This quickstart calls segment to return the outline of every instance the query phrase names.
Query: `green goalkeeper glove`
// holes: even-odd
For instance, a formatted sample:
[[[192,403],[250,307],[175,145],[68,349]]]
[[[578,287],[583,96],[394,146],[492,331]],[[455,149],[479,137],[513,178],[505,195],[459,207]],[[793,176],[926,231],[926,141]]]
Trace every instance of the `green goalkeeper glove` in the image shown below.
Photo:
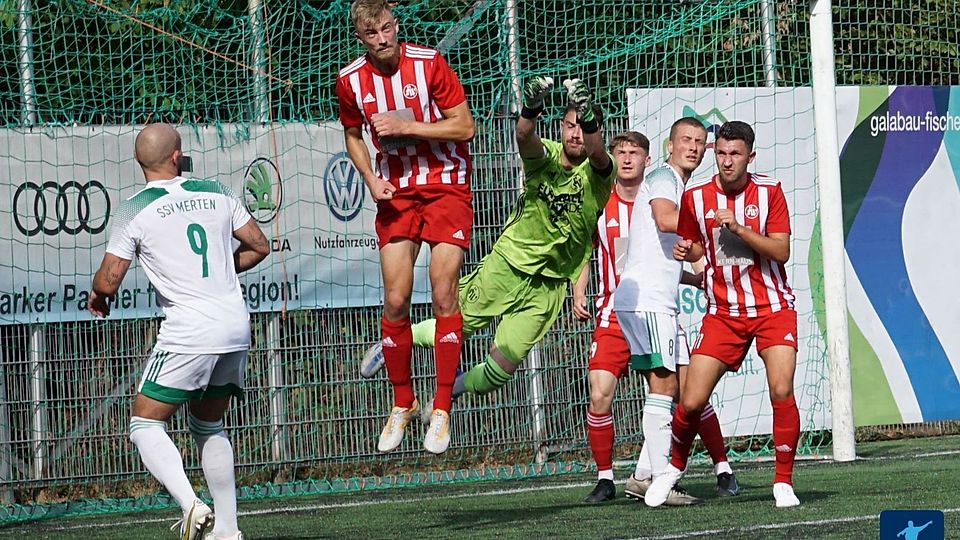
[[[575,107],[577,112],[577,121],[580,125],[582,130],[585,134],[589,134],[596,133],[599,129],[599,121],[594,112],[594,105],[592,101],[592,95],[589,89],[585,83],[579,79],[569,79],[562,82],[567,90],[569,103]]]
[[[523,106],[520,114],[525,118],[532,119],[537,117],[542,112],[544,105],[543,99],[546,94],[553,86],[554,82],[551,77],[535,76],[526,81],[523,88]]]
[[[569,103],[575,106],[578,114],[578,119],[581,123],[586,122],[594,121],[594,114],[592,106],[592,95],[589,89],[585,83],[579,79],[566,79],[563,84],[567,91]]]

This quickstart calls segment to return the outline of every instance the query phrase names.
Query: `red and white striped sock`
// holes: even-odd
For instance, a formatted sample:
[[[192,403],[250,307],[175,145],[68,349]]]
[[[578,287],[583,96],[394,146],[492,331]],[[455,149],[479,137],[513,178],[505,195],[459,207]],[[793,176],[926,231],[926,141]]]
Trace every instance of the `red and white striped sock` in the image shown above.
[[[595,461],[597,465],[599,478],[613,479],[613,473],[612,469],[613,463],[612,455],[615,435],[614,430],[613,417],[611,413],[596,414],[588,410],[587,415],[588,441]]]

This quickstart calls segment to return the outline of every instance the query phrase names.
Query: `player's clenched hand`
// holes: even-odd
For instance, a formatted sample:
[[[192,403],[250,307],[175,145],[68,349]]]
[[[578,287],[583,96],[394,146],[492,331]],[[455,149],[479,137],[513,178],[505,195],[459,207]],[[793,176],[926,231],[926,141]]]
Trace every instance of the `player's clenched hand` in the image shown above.
[[[589,121],[593,120],[594,116],[592,105],[592,95],[586,83],[578,79],[568,79],[562,82],[568,93],[568,101],[576,107],[578,118],[582,121]]]
[[[95,317],[104,317],[108,316],[110,312],[110,308],[106,297],[100,295],[94,291],[91,291],[88,301],[88,311]]]
[[[673,255],[676,260],[681,261],[686,260],[687,255],[690,251],[692,247],[693,242],[690,240],[684,239],[680,238],[682,239],[678,239],[674,246],[673,251]]]
[[[552,77],[538,76],[534,76],[527,80],[523,88],[523,105],[528,108],[533,109],[537,109],[543,106],[543,99],[546,94],[554,86],[554,81]]]
[[[396,188],[393,184],[378,177],[367,180],[367,185],[375,202],[378,202],[392,199]]]
[[[739,229],[741,226],[737,221],[734,212],[726,208],[718,209],[714,218],[718,227],[725,227],[735,234],[739,233]]]
[[[407,135],[407,128],[410,121],[393,115],[378,113],[371,116],[372,125],[378,137],[392,137]]]
[[[591,320],[591,315],[587,308],[587,298],[585,294],[574,290],[573,301],[573,312],[576,319],[583,321]]]

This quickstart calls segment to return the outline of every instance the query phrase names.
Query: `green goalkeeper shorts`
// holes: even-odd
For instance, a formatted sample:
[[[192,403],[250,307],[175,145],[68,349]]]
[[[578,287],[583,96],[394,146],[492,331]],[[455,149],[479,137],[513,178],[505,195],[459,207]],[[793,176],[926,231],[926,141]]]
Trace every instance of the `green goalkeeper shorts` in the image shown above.
[[[459,286],[459,299],[463,322],[463,333],[469,334],[486,327],[498,316],[502,317],[495,333],[494,344],[505,357],[516,364],[520,363],[535,344],[543,338],[560,313],[567,293],[567,280],[528,275],[512,268],[500,254],[491,251],[473,272],[460,279]]]

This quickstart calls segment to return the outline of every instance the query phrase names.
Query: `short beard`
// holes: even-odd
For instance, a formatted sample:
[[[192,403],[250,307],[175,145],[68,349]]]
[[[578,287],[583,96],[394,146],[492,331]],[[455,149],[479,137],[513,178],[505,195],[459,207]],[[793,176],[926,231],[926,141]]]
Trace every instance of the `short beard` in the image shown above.
[[[563,151],[567,158],[571,163],[579,163],[586,159],[587,155],[586,147],[581,146],[581,150],[578,155],[573,153],[569,151],[567,145],[563,145]]]

